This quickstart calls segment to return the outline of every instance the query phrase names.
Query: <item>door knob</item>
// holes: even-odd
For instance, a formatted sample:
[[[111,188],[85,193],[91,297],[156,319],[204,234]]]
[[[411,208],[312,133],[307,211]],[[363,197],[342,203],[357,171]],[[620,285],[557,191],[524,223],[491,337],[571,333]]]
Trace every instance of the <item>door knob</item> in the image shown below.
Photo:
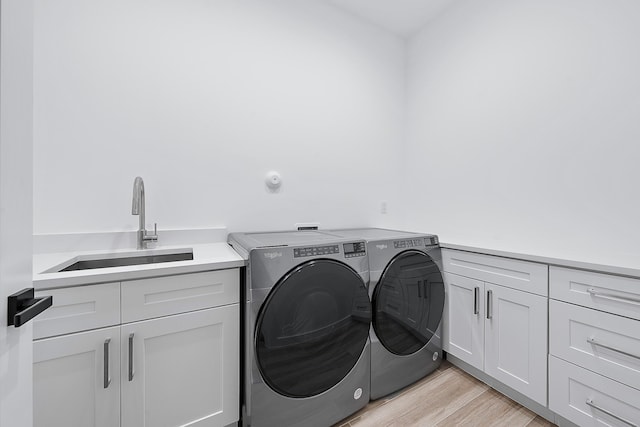
[[[37,298],[35,299],[34,288],[26,288],[14,294],[13,294],[8,297],[8,313],[7,322],[8,326],[20,327],[45,310],[53,305],[53,296],[48,296]]]

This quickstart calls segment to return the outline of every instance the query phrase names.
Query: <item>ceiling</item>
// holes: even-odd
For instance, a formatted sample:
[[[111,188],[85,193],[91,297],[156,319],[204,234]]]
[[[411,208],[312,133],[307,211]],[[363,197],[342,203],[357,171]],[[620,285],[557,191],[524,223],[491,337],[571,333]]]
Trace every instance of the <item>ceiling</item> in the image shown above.
[[[328,0],[328,2],[353,13],[371,22],[403,36],[408,36],[424,27],[431,19],[456,0]]]

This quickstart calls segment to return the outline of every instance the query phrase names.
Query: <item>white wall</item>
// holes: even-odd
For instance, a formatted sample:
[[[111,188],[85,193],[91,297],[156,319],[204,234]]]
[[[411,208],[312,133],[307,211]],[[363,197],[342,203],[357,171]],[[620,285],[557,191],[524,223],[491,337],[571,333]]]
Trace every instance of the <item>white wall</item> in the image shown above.
[[[369,225],[396,226],[399,220],[400,149],[404,122],[404,41],[321,2],[292,0],[94,0],[35,0],[34,230],[35,234],[134,230],[138,219],[130,214],[133,178],[140,174],[146,183],[148,225],[156,221],[160,229],[226,226],[231,231],[292,228],[296,222],[319,221],[324,228]],[[280,193],[267,193],[263,177],[271,169],[281,172],[284,182]],[[388,215],[380,214],[380,201],[388,201]]]
[[[32,344],[32,321],[20,327],[7,326],[7,297],[22,289],[32,287],[32,88],[33,1],[29,0],[0,0],[0,7],[0,426],[23,427],[32,427],[32,365],[33,361]]]
[[[440,233],[442,241],[603,263],[639,265],[640,253],[640,82],[640,2],[632,0],[490,0],[484,1],[460,0],[409,42],[409,140],[406,157],[410,192],[406,195],[410,212],[405,227]]]

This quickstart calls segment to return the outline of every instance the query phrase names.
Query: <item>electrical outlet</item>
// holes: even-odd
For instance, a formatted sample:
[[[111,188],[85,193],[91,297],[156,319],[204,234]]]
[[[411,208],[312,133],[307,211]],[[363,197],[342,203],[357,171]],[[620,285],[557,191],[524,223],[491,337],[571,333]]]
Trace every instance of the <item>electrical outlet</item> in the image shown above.
[[[387,203],[386,201],[382,201],[380,205],[380,213],[383,214],[387,214]]]

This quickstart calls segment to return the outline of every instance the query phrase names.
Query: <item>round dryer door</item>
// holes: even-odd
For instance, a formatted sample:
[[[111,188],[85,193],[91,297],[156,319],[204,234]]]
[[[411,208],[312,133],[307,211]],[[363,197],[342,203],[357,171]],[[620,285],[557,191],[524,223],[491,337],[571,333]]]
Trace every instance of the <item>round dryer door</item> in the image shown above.
[[[346,265],[337,261],[320,259],[307,262],[298,266],[282,278],[274,287],[260,310],[256,326],[255,345],[257,362],[264,381],[277,392],[288,397],[309,397],[322,393],[340,382],[354,366],[360,357],[367,342],[371,320],[371,306],[365,283],[355,271]]]
[[[410,250],[401,253],[392,259],[386,267],[374,291],[373,300],[374,315],[373,322],[375,333],[386,349],[397,355],[410,355],[424,347],[432,337],[440,324],[444,307],[444,281],[439,268],[429,255],[420,251]]]

